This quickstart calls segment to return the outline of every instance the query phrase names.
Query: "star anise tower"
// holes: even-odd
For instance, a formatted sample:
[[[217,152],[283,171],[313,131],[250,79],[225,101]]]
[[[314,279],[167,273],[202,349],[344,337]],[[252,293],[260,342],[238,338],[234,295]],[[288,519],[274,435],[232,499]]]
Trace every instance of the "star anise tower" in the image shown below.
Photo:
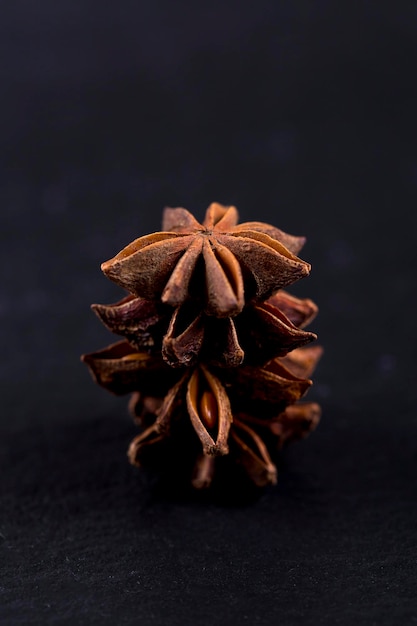
[[[129,408],[141,431],[128,448],[128,459],[135,465],[153,465],[167,453],[174,459],[188,457],[190,464],[190,480],[195,488],[207,488],[222,465],[218,459],[228,456],[242,468],[255,485],[261,487],[277,481],[276,454],[287,442],[305,437],[320,420],[320,407],[315,403],[300,401],[312,384],[310,377],[322,352],[320,346],[307,346],[317,335],[303,329],[317,315],[317,307],[310,299],[299,299],[283,289],[310,273],[310,265],[296,256],[306,241],[262,222],[238,223],[237,209],[214,203],[208,207],[204,221],[200,224],[185,208],[165,208],[162,231],[136,239],[101,267],[105,275],[127,291],[127,295],[114,305],[93,304],[92,309],[107,328],[124,339],[102,350],[82,356],[96,382],[114,394],[131,394]]]

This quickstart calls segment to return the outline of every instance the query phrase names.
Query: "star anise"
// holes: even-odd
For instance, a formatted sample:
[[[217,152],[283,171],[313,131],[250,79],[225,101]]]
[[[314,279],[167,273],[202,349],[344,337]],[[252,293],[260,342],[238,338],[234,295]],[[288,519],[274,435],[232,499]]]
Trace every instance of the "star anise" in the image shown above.
[[[245,302],[265,300],[278,290],[309,274],[310,265],[296,256],[305,241],[303,237],[291,236],[272,226],[259,222],[249,222],[238,225],[238,213],[235,207],[212,203],[207,209],[204,221],[200,224],[185,208],[165,208],[163,222],[163,231],[141,237],[132,242],[114,257],[102,264],[102,270],[108,277],[132,294],[148,300],[159,300],[173,307],[178,307],[190,299],[199,301],[206,314],[218,317],[228,317],[236,315],[243,310]]]
[[[263,222],[248,222],[238,225],[237,208],[213,203],[208,208],[201,224],[184,208],[165,208],[162,231],[136,239],[113,258],[102,264],[103,273],[129,292],[121,301],[109,305],[95,304],[92,309],[109,330],[126,338],[96,352],[81,356],[96,382],[114,394],[131,394],[129,409],[142,430],[129,447],[128,456],[133,465],[147,465],[157,460],[171,459],[169,472],[178,467],[180,461],[189,461],[193,485],[198,488],[209,487],[214,475],[225,469],[224,461],[232,460],[243,468],[256,486],[275,483],[277,474],[273,453],[289,441],[302,438],[314,428],[320,419],[320,408],[315,402],[299,402],[312,384],[310,377],[321,354],[321,347],[306,347],[317,335],[303,329],[317,314],[317,307],[311,300],[297,298],[282,289],[309,273],[310,265],[296,256],[306,239],[290,235]]]
[[[176,443],[181,454],[189,450],[196,457],[193,484],[196,488],[209,486],[215,467],[214,458],[232,453],[256,485],[261,486],[276,482],[276,467],[268,450],[275,441],[275,447],[286,440],[303,436],[317,424],[320,414],[317,404],[296,404],[305,394],[313,382],[308,378],[321,355],[321,348],[317,347],[296,349],[283,358],[275,358],[263,367],[243,366],[229,369],[208,367],[202,363],[193,368],[177,369],[168,367],[161,358],[137,351],[124,341],[97,352],[83,357],[98,384],[117,394],[134,392],[129,406],[147,428],[133,440],[128,452],[130,461],[140,465],[149,454],[150,447],[156,444]],[[189,424],[200,443],[200,453],[194,443],[184,447],[184,435]],[[176,440],[175,432],[181,432],[181,436]]]
[[[313,319],[317,312],[317,306],[309,299],[302,300],[281,290],[265,302],[249,305],[235,318],[215,318],[207,315],[199,309],[195,302],[187,302],[173,310],[167,306],[155,301],[150,301],[131,295],[112,305],[91,305],[94,311],[109,330],[126,338],[132,346],[140,350],[159,350],[168,364],[172,366],[190,366],[196,364],[199,360],[223,367],[234,367],[243,363],[264,363],[276,356],[282,356],[292,350],[316,339],[316,334],[300,330]]]

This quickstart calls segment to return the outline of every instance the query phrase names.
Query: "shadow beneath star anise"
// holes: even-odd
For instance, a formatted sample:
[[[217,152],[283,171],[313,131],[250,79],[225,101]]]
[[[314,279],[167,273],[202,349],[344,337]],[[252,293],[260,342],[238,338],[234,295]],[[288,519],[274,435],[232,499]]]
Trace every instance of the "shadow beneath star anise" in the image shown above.
[[[162,471],[152,478],[148,470],[141,469],[137,470],[148,474],[149,478],[147,483],[148,499],[148,504],[163,502],[192,505],[205,505],[209,504],[225,508],[245,507],[258,501],[267,490],[258,488],[248,480],[239,467],[230,467],[222,469],[209,488],[196,490],[191,485],[189,468],[185,467],[180,472],[177,467],[174,473],[168,470]]]

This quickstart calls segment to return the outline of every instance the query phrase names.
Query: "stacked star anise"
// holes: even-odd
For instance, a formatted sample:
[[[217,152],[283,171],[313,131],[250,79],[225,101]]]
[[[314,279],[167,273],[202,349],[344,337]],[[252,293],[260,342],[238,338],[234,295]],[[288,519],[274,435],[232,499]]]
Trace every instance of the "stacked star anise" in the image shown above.
[[[296,256],[306,240],[302,237],[291,236],[272,226],[259,222],[238,223],[237,208],[213,203],[208,208],[202,224],[183,208],[165,208],[162,231],[136,239],[113,258],[102,264],[103,273],[127,291],[127,296],[115,304],[91,306],[107,329],[125,338],[100,351],[82,356],[96,382],[114,394],[131,394],[129,408],[141,430],[130,444],[128,455],[131,464],[148,466],[168,457],[182,463],[185,458],[189,464],[191,484],[197,488],[209,487],[217,469],[223,470],[222,457],[226,457],[243,468],[254,484],[260,487],[277,482],[275,454],[286,442],[302,438],[317,425],[321,410],[315,402],[299,402],[311,385],[310,377],[321,354],[321,347],[307,347],[317,336],[303,329],[316,315],[317,307],[311,300],[297,298],[282,289],[309,274],[310,265]]]

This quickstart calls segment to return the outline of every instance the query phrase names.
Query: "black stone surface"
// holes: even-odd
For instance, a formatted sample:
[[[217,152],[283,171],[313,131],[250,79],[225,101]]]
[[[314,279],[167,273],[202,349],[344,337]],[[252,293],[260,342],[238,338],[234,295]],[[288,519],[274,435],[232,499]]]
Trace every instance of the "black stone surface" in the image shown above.
[[[3,4],[0,23],[1,83],[0,261],[1,265],[0,312],[2,338],[0,444],[0,622],[3,626],[42,624],[249,625],[410,625],[417,622],[416,580],[417,576],[416,252],[417,200],[417,6],[415,2],[311,2],[299,0],[244,2],[121,2],[29,0]],[[159,228],[163,206],[183,205],[200,217],[213,200],[236,204],[243,220],[259,219],[308,238],[302,256],[313,265],[312,275],[293,287],[294,294],[315,299],[321,312],[311,327],[326,350],[308,397],[322,403],[323,421],[311,438],[293,445],[283,456],[278,485],[247,501],[200,498],[164,489],[127,462],[126,449],[136,430],[127,413],[125,398],[116,398],[94,385],[78,357],[114,340],[89,310],[91,302],[114,302],[122,294],[100,273],[100,264],[132,239]]]

